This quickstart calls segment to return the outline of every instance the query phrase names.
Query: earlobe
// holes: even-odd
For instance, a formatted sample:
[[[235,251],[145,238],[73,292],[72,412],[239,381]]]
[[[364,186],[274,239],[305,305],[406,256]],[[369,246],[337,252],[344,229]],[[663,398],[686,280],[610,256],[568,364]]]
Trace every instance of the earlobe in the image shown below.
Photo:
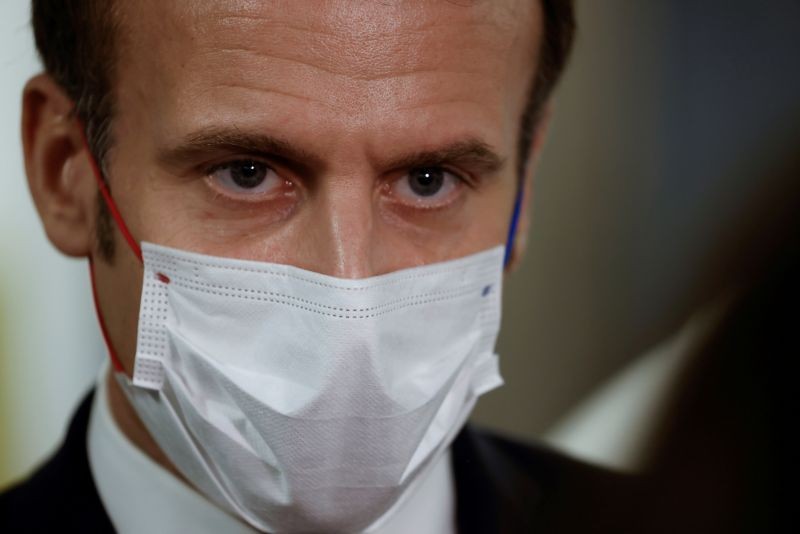
[[[49,76],[42,74],[30,79],[23,92],[22,113],[22,136],[26,173],[31,194],[47,235],[53,245],[68,256],[87,256],[91,251],[93,240],[94,210],[96,190],[89,170],[86,149],[82,141],[79,122],[72,115],[73,103]]]

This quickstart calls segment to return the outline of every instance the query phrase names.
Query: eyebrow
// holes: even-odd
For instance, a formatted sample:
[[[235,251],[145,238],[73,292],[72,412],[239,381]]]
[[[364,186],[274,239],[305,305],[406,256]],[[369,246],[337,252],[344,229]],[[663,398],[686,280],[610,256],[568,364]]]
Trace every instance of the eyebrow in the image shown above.
[[[464,140],[457,141],[439,148],[415,152],[392,159],[389,163],[389,168],[406,168],[434,166],[450,163],[456,163],[467,166],[486,174],[493,174],[499,172],[505,164],[505,159],[498,155],[496,151],[487,143],[477,138],[469,138]]]
[[[324,168],[323,158],[311,152],[298,147],[283,137],[266,134],[245,132],[236,128],[222,128],[212,127],[193,132],[185,137],[177,144],[158,151],[157,158],[168,165],[179,166],[213,152],[240,152],[281,159],[285,162],[307,169],[312,168]],[[388,168],[393,169],[434,166],[451,163],[467,166],[480,173],[491,174],[499,172],[505,164],[505,160],[487,143],[477,138],[471,137],[433,149],[416,151],[392,158],[383,164]]]
[[[310,152],[297,147],[287,140],[278,136],[266,134],[245,132],[236,128],[219,128],[213,127],[200,130],[187,135],[176,145],[168,147],[158,151],[157,158],[168,165],[178,166],[187,162],[191,162],[201,156],[214,152],[239,152],[279,158],[303,167],[323,166],[322,158]]]

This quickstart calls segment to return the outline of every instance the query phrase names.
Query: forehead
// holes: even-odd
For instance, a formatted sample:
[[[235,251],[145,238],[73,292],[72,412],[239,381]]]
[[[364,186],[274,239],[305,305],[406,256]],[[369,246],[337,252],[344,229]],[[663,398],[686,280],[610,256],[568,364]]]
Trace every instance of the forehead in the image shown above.
[[[125,37],[121,52],[119,75],[122,94],[146,104],[169,122],[199,129],[222,116],[237,112],[236,122],[260,121],[266,113],[274,121],[315,118],[337,123],[339,131],[355,130],[366,124],[387,126],[404,114],[469,113],[488,121],[490,116],[518,116],[534,69],[540,34],[538,3],[530,0],[282,0],[145,0],[120,4]]]

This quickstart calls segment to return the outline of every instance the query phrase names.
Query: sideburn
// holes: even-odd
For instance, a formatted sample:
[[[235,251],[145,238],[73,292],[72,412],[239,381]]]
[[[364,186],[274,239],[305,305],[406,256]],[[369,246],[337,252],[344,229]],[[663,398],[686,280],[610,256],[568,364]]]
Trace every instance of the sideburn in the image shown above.
[[[95,230],[96,248],[99,255],[107,263],[111,264],[115,255],[115,245],[113,224],[110,212],[103,198],[102,194],[98,192],[96,202],[96,226]]]

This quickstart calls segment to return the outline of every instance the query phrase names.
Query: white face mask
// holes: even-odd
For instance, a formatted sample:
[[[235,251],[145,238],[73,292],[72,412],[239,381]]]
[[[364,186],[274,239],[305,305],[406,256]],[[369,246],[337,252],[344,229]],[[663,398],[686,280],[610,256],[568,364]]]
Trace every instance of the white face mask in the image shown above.
[[[499,328],[503,246],[453,261],[418,267],[360,280],[339,279],[284,265],[210,257],[143,243],[144,280],[133,381],[117,372],[118,381],[157,443],[182,474],[207,497],[260,530],[271,532],[352,532],[362,530],[386,512],[448,447],[468,416],[478,396],[502,384],[493,350]]]

